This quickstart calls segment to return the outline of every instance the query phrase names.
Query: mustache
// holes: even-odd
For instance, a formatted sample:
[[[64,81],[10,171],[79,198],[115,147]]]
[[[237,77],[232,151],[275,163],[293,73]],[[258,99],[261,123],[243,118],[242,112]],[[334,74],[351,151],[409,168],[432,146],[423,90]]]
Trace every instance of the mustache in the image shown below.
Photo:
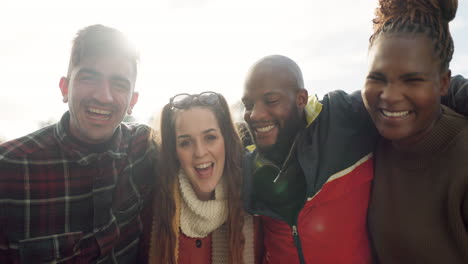
[[[274,125],[277,123],[273,120],[268,120],[270,121],[252,121],[248,123],[249,128],[252,129],[254,128],[263,126],[268,125]]]
[[[83,99],[81,102],[81,106],[86,107],[92,106],[95,107],[99,107],[107,109],[109,109],[114,112],[116,112],[120,109],[119,105],[111,103],[107,104],[102,103],[98,101],[95,99]]]

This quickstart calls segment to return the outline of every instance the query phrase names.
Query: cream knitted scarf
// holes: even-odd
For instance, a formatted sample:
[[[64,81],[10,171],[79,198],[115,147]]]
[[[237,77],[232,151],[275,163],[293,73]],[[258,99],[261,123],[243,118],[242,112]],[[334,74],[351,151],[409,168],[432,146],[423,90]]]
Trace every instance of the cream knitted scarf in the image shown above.
[[[219,228],[222,224],[226,222],[228,214],[227,203],[224,191],[224,185],[222,179],[215,189],[215,200],[202,201],[198,199],[186,175],[181,171],[179,174],[179,178],[181,201],[181,206],[180,227],[184,235],[193,238],[202,238],[207,236],[212,232]]]

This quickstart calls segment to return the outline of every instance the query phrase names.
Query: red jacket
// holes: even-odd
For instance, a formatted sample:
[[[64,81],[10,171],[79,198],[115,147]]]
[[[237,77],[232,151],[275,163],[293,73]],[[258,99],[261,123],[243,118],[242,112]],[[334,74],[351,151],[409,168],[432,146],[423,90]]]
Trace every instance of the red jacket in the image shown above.
[[[297,226],[297,233],[301,243],[305,263],[335,264],[342,263],[353,263],[357,264],[366,263],[371,263],[371,257],[366,223],[366,219],[372,176],[372,158],[368,156],[363,163],[358,166],[352,171],[334,180],[327,182],[319,192],[311,199],[307,201],[299,215]],[[293,237],[293,229],[284,222],[268,216],[261,216],[264,227],[265,259],[263,263],[299,263],[299,258]]]
[[[192,264],[204,263],[208,264],[213,262],[211,260],[212,252],[212,239],[211,234],[204,238],[191,238],[186,236],[180,232],[178,242],[179,243],[177,263],[182,264]],[[153,211],[149,208],[144,210],[143,215],[143,232],[142,232],[138,255],[138,259],[137,263],[149,263],[149,251],[150,245],[153,214]],[[263,232],[260,219],[254,216],[253,221],[253,251],[255,260],[255,264],[259,264],[262,263],[263,255]],[[251,263],[244,263],[247,264],[253,264]]]
[[[212,263],[212,238],[211,234],[204,238],[192,238],[188,237],[181,233],[179,235],[179,245],[178,264],[207,264]],[[253,222],[254,226],[254,248],[252,249],[255,257],[255,264],[259,264],[262,263],[263,251],[263,237],[261,233],[262,231],[260,223],[260,219],[255,217]],[[254,264],[252,263],[244,263],[247,264]]]

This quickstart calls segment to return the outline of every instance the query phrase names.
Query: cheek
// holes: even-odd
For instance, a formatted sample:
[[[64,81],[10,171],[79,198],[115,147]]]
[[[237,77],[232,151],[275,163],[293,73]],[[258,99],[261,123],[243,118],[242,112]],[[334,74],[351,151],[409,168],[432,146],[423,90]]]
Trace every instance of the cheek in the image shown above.
[[[191,166],[192,162],[192,156],[190,151],[185,149],[178,148],[176,149],[177,153],[177,156],[180,164],[183,169],[187,169],[186,168]]]
[[[223,169],[224,169],[225,159],[225,154],[226,156],[225,149],[225,145],[223,139],[216,147],[215,155],[217,156],[218,162],[223,166],[219,166]]]
[[[270,115],[278,121],[283,125],[288,122],[295,113],[293,111],[293,107],[292,109],[291,105],[282,105],[284,106],[280,106],[276,107],[270,111]]]
[[[248,123],[250,122],[250,111],[245,111],[244,114],[244,121]]]
[[[364,102],[366,106],[367,109],[371,103],[376,101],[378,96],[378,89],[374,87],[369,85],[365,85],[362,91],[362,97]]]
[[[130,96],[126,94],[116,94],[118,95],[114,95],[115,100],[117,104],[119,104],[122,108],[127,106],[129,105],[131,100],[131,96]]]
[[[422,107],[427,108],[438,108],[439,106],[440,96],[433,91],[435,90],[429,89],[423,90],[421,89],[418,94],[415,94],[413,98],[415,98],[415,102]]]

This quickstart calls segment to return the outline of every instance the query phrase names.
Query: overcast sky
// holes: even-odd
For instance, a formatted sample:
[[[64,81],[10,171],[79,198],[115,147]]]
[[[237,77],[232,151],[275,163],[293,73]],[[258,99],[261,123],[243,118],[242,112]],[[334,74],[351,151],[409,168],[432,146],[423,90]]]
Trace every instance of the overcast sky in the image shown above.
[[[248,68],[261,57],[272,54],[283,54],[297,61],[303,72],[308,91],[321,97],[329,91],[340,89],[350,92],[361,88],[365,77],[368,39],[371,33],[371,20],[378,0],[337,0],[333,1],[301,0],[261,0],[212,1],[208,0],[100,1],[93,0],[65,1],[43,0],[39,1],[3,0],[0,10],[0,72],[1,80],[0,115],[0,137],[10,139],[24,135],[37,129],[39,122],[59,119],[68,106],[62,102],[58,84],[60,77],[66,74],[72,40],[77,30],[89,25],[98,23],[118,28],[127,34],[141,50],[141,62],[136,86],[140,93],[139,101],[134,110],[134,116],[141,122],[146,123],[175,93],[186,92],[216,91],[223,93],[232,104],[241,98],[243,81]],[[456,19],[450,24],[455,43],[455,54],[451,66],[453,73],[468,76],[468,1],[460,1]]]

